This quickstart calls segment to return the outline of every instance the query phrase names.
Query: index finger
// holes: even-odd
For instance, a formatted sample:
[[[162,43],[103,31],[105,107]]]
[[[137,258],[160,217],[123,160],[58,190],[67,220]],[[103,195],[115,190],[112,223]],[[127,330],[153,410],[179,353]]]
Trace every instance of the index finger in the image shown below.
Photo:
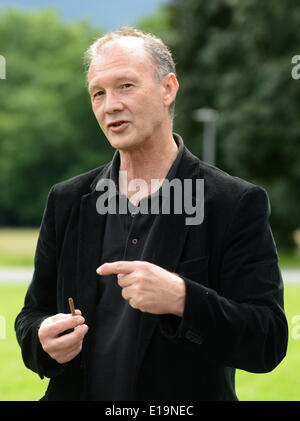
[[[136,266],[136,262],[132,261],[114,261],[116,262],[106,263],[102,264],[101,266],[97,268],[96,272],[100,275],[120,274],[118,273],[126,274],[130,273],[135,270]]]

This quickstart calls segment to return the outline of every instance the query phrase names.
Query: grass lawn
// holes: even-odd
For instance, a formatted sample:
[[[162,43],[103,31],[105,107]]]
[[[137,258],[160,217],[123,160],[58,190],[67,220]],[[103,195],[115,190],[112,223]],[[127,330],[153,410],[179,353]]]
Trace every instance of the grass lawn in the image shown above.
[[[48,383],[48,379],[41,380],[38,376],[25,368],[22,361],[19,347],[16,340],[13,326],[15,318],[21,307],[23,302],[26,286],[21,285],[0,285],[0,315],[4,317],[6,321],[6,339],[0,339],[0,400],[16,401],[30,401],[39,400],[43,395]],[[236,382],[237,386],[237,393],[240,400],[261,400],[266,401],[277,400],[284,401],[295,400],[300,400],[300,339],[294,339],[290,336],[288,351],[286,358],[283,361],[273,372],[266,374],[252,374],[238,370]],[[289,322],[290,332],[298,326],[292,324],[292,320],[295,315],[300,314],[300,284],[291,284],[286,286],[285,291],[285,304],[287,317]],[[299,326],[298,330],[300,334],[300,322],[298,322]]]
[[[0,228],[0,266],[33,266],[33,260],[39,229],[37,228]],[[280,260],[280,267],[285,268],[300,268],[300,253],[288,254],[279,252]]]
[[[242,371],[237,371],[236,381],[237,389],[237,393],[240,400],[271,401],[300,401],[300,334],[300,316],[296,324],[293,319],[296,315],[300,315],[300,283],[298,284],[287,284],[285,288],[285,309],[289,326],[289,339],[287,355],[278,367],[270,373],[264,374],[255,374]],[[297,334],[292,337],[292,332]],[[299,337],[297,340],[295,336]]]
[[[38,228],[0,228],[0,266],[33,266],[33,258],[35,251],[36,244],[38,235]]]
[[[273,372],[266,374],[254,374],[241,371],[237,371],[236,382],[237,393],[240,400],[262,400],[266,401],[277,400],[281,401],[300,400],[300,283],[287,285],[285,289],[285,307],[290,329],[290,337],[287,355],[283,361]],[[26,289],[26,285],[0,285],[0,401],[7,400],[19,400],[32,401],[40,399],[43,395],[49,379],[40,380],[39,376],[24,367],[21,357],[21,353],[15,337],[14,326],[14,320],[22,306]],[[33,258],[39,229],[19,229],[1,228],[0,233],[0,266],[33,266]],[[300,255],[288,255],[280,254],[280,267],[285,268],[300,268]],[[6,338],[2,340],[3,326],[4,319],[6,326]],[[291,333],[293,328],[298,333],[299,339],[292,338]],[[292,319],[299,314],[299,321],[293,324]]]
[[[14,325],[15,317],[19,312],[23,304],[24,296],[27,287],[22,285],[0,285],[0,314],[6,319],[6,338],[0,340],[0,401],[35,401],[40,399],[43,395],[47,385],[48,379],[41,380],[38,375],[25,368],[22,359],[20,349],[15,336]]]

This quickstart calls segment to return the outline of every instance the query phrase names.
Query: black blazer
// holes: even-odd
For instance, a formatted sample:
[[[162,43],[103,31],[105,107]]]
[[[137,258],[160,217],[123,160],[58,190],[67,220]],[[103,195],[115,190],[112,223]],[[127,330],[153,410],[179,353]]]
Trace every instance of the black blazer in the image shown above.
[[[183,180],[203,178],[205,187],[204,220],[200,225],[185,225],[186,214],[158,215],[155,222],[155,233],[149,245],[147,260],[182,276],[186,285],[185,307],[183,316],[142,314],[142,337],[137,345],[139,360],[136,372],[136,400],[237,400],[234,383],[235,368],[260,373],[273,370],[286,354],[288,329],[283,307],[283,285],[278,263],[277,253],[268,221],[270,210],[267,194],[263,189],[202,162],[185,148],[177,177]],[[55,185],[51,189],[41,225],[35,258],[35,271],[25,299],[24,307],[16,318],[15,327],[25,365],[43,377],[51,377],[46,394],[42,400],[85,400],[86,366],[89,355],[89,332],[86,336],[81,354],[69,363],[59,364],[44,352],[38,340],[37,330],[44,318],[60,312],[69,313],[67,297],[74,297],[76,305],[82,312],[91,331],[96,302],[97,269],[100,260],[102,235],[106,217],[96,213],[96,202],[100,192],[95,189],[100,178],[107,178],[111,163]]]

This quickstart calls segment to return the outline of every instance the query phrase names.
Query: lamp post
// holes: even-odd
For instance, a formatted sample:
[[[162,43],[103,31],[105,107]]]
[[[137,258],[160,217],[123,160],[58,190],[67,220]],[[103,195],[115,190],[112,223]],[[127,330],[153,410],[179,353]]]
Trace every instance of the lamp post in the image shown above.
[[[0,79],[6,79],[6,61],[4,56],[0,55]]]
[[[203,161],[215,166],[216,146],[216,123],[218,119],[218,114],[216,110],[207,108],[202,108],[194,111],[193,116],[196,122],[204,122],[203,136],[202,157]]]

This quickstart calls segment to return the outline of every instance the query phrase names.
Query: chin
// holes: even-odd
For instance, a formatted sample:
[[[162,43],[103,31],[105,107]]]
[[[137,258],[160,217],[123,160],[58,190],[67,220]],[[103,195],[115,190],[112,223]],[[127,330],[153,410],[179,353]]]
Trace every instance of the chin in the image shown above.
[[[131,136],[111,136],[107,137],[109,142],[114,149],[123,150],[129,150],[133,149],[138,146],[142,143],[139,138],[139,141]]]

